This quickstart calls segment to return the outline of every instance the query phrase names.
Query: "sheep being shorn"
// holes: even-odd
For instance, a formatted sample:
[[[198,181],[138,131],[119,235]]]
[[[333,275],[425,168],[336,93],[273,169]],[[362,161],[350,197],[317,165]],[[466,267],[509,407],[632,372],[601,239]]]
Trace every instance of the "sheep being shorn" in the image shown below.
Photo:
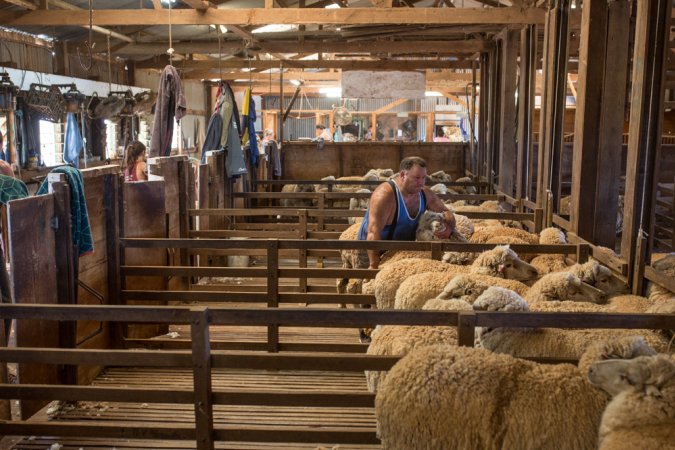
[[[384,449],[393,450],[442,449],[508,449],[527,448],[547,450],[570,449],[595,449],[597,445],[597,429],[609,396],[588,381],[586,375],[589,364],[607,357],[632,358],[655,353],[641,338],[632,338],[597,343],[587,350],[577,366],[568,364],[546,365],[493,353],[488,350],[447,345],[425,346],[414,349],[394,366],[380,385],[376,396],[375,409],[379,435]]]
[[[631,448],[649,450],[675,449],[675,359],[668,355],[641,356],[631,360],[611,360],[596,362],[590,366],[588,375],[591,383],[613,396],[603,414],[599,429],[600,450],[615,450]]]

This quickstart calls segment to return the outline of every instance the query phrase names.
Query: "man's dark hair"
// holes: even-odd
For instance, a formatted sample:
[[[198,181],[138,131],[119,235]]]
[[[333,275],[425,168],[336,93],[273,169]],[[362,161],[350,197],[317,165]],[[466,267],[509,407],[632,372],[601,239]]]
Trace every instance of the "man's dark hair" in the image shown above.
[[[318,129],[320,129],[323,130],[327,128],[325,126],[321,124],[317,124],[315,128]]]
[[[406,171],[411,170],[414,166],[418,166],[422,168],[426,168],[427,164],[425,160],[420,157],[414,156],[410,156],[412,157],[407,157],[402,160],[400,164],[400,171]]]

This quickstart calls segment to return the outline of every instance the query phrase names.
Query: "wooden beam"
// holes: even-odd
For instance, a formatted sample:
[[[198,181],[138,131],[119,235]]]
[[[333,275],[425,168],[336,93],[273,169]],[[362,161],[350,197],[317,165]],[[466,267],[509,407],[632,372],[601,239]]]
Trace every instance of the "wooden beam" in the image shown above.
[[[102,27],[98,25],[92,25],[92,31],[101,34],[108,35],[113,38],[124,41],[130,43],[134,43],[135,41],[127,36],[120,33],[115,32]],[[70,12],[81,11],[85,13],[88,18],[89,14],[89,10],[84,10],[76,6],[66,2],[62,0],[50,0],[49,4],[58,8],[61,8]],[[87,19],[87,23],[81,26],[84,28],[89,29],[89,19]],[[94,11],[94,18],[96,14]]]
[[[387,111],[392,108],[408,101],[408,99],[398,99],[386,105],[374,111],[373,110],[373,114],[379,114],[384,112]]]
[[[514,196],[515,176],[515,164],[517,160],[516,137],[516,130],[513,118],[517,116],[516,101],[518,54],[520,30],[508,30],[504,35],[502,46],[502,55],[500,93],[500,106],[499,159],[499,168],[498,177],[500,190],[508,196]]]
[[[644,266],[634,266],[638,259],[637,246],[640,234],[648,233],[650,242],[652,237],[656,185],[658,181],[654,176],[656,164],[660,157],[664,94],[664,84],[667,47],[667,37],[671,6],[668,0],[654,0],[647,2],[638,2],[637,7],[634,45],[629,138],[628,143],[627,168],[624,207],[624,225],[621,243],[621,255],[627,260],[632,271],[629,275],[629,283],[644,272]],[[646,255],[650,255],[649,247]]]
[[[497,24],[501,25],[516,24],[542,23],[544,18],[543,10],[535,8],[507,8],[441,8],[341,8],[337,9],[307,8],[275,8],[229,9],[211,8],[205,11],[198,11],[191,9],[174,9],[169,20],[169,10],[140,9],[108,10],[103,9],[95,11],[94,18],[97,24],[104,26],[116,26],[145,25],[149,26],[168,25],[176,26],[185,25],[204,25],[217,24],[246,26],[285,23],[296,24],[349,25],[398,24],[439,24],[446,25]],[[32,25],[47,26],[62,26],[89,25],[89,15],[87,10],[75,11],[36,10],[11,20],[6,26]]]
[[[493,45],[492,41],[484,40],[437,41],[366,41],[344,42],[334,41],[326,42],[304,41],[255,41],[255,35],[247,32],[240,27],[229,27],[230,31],[239,36],[257,43],[264,50],[270,53],[296,53],[309,54],[321,52],[328,53],[362,53],[369,54],[381,52],[415,54],[421,53],[468,54],[489,50]],[[180,53],[217,54],[219,50],[218,42],[178,42],[173,45],[174,50]],[[128,55],[146,55],[163,54],[166,50],[166,43],[159,43],[155,44],[141,44],[129,45],[121,49],[117,53]],[[241,41],[229,41],[221,42],[220,50],[224,52],[241,49],[242,45]],[[284,56],[278,59],[286,59]]]
[[[521,199],[531,198],[533,159],[533,116],[535,97],[536,71],[537,61],[537,27],[529,24],[521,29],[519,69],[520,73],[518,91],[518,119],[517,140],[518,146],[516,168],[516,198]]]
[[[214,7],[208,1],[200,0],[181,0],[182,2],[183,3],[195,9],[195,10],[202,11],[208,10],[209,8]]]
[[[37,9],[38,7],[37,5],[27,0],[5,0],[6,3],[13,4],[13,5],[22,7],[32,11]]]
[[[451,61],[421,59],[417,60],[327,60],[283,60],[284,67],[312,69],[372,70],[414,70],[430,68],[461,69],[471,68],[471,61]],[[253,60],[249,63],[252,69],[262,69],[279,68],[280,61],[274,60]],[[194,70],[213,69],[219,69],[219,62],[215,61],[194,61],[190,62],[189,68]],[[240,69],[248,66],[248,61],[240,59],[231,59],[220,62],[220,67],[224,69]],[[157,60],[147,61],[137,63],[136,68],[153,68],[160,69],[164,67],[167,62],[163,57]]]

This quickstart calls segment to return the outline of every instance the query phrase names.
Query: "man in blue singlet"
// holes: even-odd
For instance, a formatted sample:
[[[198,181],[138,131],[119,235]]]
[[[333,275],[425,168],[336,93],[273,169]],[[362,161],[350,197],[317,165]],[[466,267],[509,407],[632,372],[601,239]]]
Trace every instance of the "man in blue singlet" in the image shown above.
[[[358,240],[399,240],[414,241],[418,222],[425,210],[444,213],[446,225],[445,230],[437,234],[438,239],[448,239],[455,226],[455,219],[453,213],[447,209],[441,200],[435,193],[425,186],[427,172],[426,163],[421,157],[408,157],[401,160],[399,177],[382,184],[377,187],[371,196],[369,207],[364,217],[358,236]],[[366,252],[359,252],[359,267],[378,269],[380,260],[380,252],[376,250],[368,250],[366,260]]]

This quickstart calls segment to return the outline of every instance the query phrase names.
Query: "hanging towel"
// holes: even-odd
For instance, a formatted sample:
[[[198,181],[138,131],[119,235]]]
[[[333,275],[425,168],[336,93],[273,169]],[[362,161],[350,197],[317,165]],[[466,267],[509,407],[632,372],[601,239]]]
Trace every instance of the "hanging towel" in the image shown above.
[[[251,96],[251,92],[250,88],[247,88],[245,93],[244,102],[244,106],[242,112],[242,128],[243,132],[242,139],[242,144],[250,143],[248,148],[249,150],[249,160],[252,167],[257,166],[259,153],[255,131],[256,112],[255,107],[255,103]]]
[[[155,109],[155,116],[152,133],[149,157],[165,156],[169,156],[171,151],[171,144],[173,135],[174,119],[179,120],[185,115],[187,110],[181,82],[178,72],[173,66],[167,65],[160,76],[160,80],[157,99]]]
[[[69,166],[61,166],[52,170],[50,173],[61,173],[65,174],[70,188],[71,198],[71,224],[73,244],[77,246],[79,251],[79,257],[92,252],[94,248],[84,191],[84,186],[80,170]],[[35,195],[43,195],[48,193],[48,181],[45,179]]]
[[[79,128],[75,114],[71,112],[67,113],[67,118],[64,149],[64,161],[79,168],[79,156],[83,146],[83,138]]]
[[[9,201],[28,197],[28,191],[27,187],[23,181],[16,178],[4,175],[0,175],[0,204],[5,204]]]
[[[220,140],[222,134],[223,122],[222,116],[217,111],[210,118],[203,146],[201,152],[201,162],[203,165],[206,161],[206,153],[209,151],[221,149]]]

